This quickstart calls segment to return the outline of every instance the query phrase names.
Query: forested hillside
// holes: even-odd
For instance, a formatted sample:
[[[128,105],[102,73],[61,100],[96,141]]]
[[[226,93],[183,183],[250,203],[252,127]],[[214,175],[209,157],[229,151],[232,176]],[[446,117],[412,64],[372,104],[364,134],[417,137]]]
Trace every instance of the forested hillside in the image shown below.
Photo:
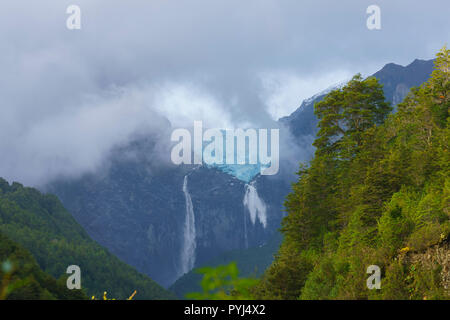
[[[0,233],[0,278],[3,282],[0,282],[0,300],[5,299],[37,300],[42,299],[51,300],[55,299],[64,300],[71,300],[75,299],[79,300],[88,298],[83,291],[67,289],[64,277],[58,280],[42,271],[33,257],[27,250]]]
[[[17,182],[9,185],[7,181],[0,179],[0,232],[7,237],[27,249],[33,255],[41,269],[58,279],[66,274],[66,270],[69,265],[78,265],[81,269],[81,286],[88,295],[102,296],[105,290],[110,296],[121,300],[128,297],[137,289],[136,299],[168,299],[174,297],[149,278],[121,261],[91,239],[82,228],[64,208],[56,196],[41,193],[34,188],[26,188]],[[33,264],[30,258],[26,257],[25,265],[30,265],[30,275],[49,282]],[[0,238],[0,244],[3,249],[11,251],[10,246],[6,246],[6,238]],[[42,297],[47,298],[51,297],[44,289]],[[8,259],[6,252],[0,258]],[[24,275],[28,274],[24,269],[19,272]],[[60,296],[54,294],[50,291],[53,297],[60,298]],[[19,299],[27,297],[18,295]]]
[[[450,51],[444,47],[438,54],[431,78],[421,86],[413,89],[393,114],[383,95],[383,88],[374,77],[363,79],[358,74],[344,87],[331,92],[320,102],[315,104],[315,113],[319,119],[319,131],[314,144],[316,148],[315,157],[310,163],[302,165],[298,173],[299,178],[285,204],[288,215],[283,219],[282,228],[284,240],[275,260],[266,272],[255,291],[256,297],[270,299],[446,299],[450,298],[448,284],[449,264],[448,239],[450,232],[449,127],[450,87]],[[367,269],[372,264],[382,268],[381,290],[368,290],[366,285]],[[427,263],[420,259],[431,248],[445,258],[426,255]]]

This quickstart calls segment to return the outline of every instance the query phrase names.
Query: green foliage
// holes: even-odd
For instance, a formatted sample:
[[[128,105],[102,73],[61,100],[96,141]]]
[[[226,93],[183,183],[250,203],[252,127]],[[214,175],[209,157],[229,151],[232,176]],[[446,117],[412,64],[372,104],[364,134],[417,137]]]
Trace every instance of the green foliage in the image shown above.
[[[449,79],[450,51],[444,47],[437,55],[434,71],[430,79],[419,88],[414,88],[398,107],[398,113],[388,115],[390,108],[384,101],[382,88],[374,78],[363,79],[358,74],[343,88],[332,91],[320,102],[315,105],[315,112],[319,119],[319,133],[314,144],[317,148],[314,159],[307,165],[302,164],[298,173],[299,177],[285,203],[288,214],[282,222],[283,242],[276,258],[256,288],[256,295],[261,298],[276,299],[428,299],[448,298],[448,294],[440,286],[440,267],[431,268],[418,265],[413,267],[407,258],[400,262],[398,257],[409,252],[419,252],[448,238],[450,231],[450,166],[449,139],[450,135],[448,111],[449,107]],[[370,265],[380,265],[384,276],[381,290],[368,290],[366,286],[366,268]]]
[[[362,141],[362,133],[367,129],[371,127],[382,123],[391,110],[389,104],[385,102],[382,85],[378,83],[377,79],[373,77],[363,80],[359,73],[341,89],[338,89],[331,92],[321,101],[315,105],[315,113],[319,119],[317,139],[314,144],[317,148],[317,153],[336,153],[337,156],[347,154],[350,149],[356,145],[360,145]]]
[[[172,295],[146,276],[127,265],[91,239],[82,228],[64,208],[58,199],[54,195],[42,194],[34,188],[26,188],[18,183],[9,184],[4,180],[0,178],[0,232],[13,241],[19,244],[31,252],[40,267],[47,273],[56,278],[65,277],[67,266],[72,265],[78,265],[81,270],[81,279],[82,287],[88,295],[102,296],[104,291],[108,291],[119,299],[126,299],[133,291],[137,290],[137,299],[171,299]]]
[[[230,263],[230,264],[213,268],[209,267],[202,268],[197,271],[204,275],[201,284],[203,292],[195,293],[191,293],[187,295],[187,298],[201,300],[248,300],[252,299],[251,290],[253,286],[257,283],[257,279],[245,278],[240,278],[238,269],[236,263]]]
[[[390,264],[387,270],[382,292],[375,298],[380,299],[400,299],[405,300],[409,299],[420,300],[430,300],[449,299],[441,283],[441,278],[440,274],[442,270],[440,266],[435,266],[432,268],[424,268],[423,266],[416,264],[406,264],[398,260]]]
[[[57,299],[59,300],[88,299],[83,290],[69,290],[66,286],[65,277],[58,280],[42,271],[28,250],[15,243],[0,233],[0,300],[4,299],[17,300],[36,300],[40,299],[51,300]]]
[[[278,254],[275,258],[274,263],[268,268],[259,284],[255,287],[254,294],[257,299],[268,299],[272,300],[277,299],[296,299],[299,293],[298,288],[303,286],[306,280],[308,273],[312,270],[313,266],[312,262],[314,258],[314,252],[310,251],[304,251],[300,253],[297,248],[292,245],[292,242],[285,241],[282,245]]]

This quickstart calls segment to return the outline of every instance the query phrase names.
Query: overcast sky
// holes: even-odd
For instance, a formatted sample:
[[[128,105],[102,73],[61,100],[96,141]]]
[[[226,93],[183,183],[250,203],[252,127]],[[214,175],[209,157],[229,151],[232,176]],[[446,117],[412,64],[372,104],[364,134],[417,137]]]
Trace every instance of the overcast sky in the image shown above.
[[[188,126],[194,120],[202,120],[211,127],[243,126],[266,127],[273,121],[294,111],[304,99],[359,72],[365,75],[372,74],[389,62],[407,65],[416,58],[429,59],[450,39],[450,0],[413,1],[409,0],[188,0],[57,0],[1,0],[0,5],[0,156],[0,176],[28,184],[38,185],[59,174],[75,175],[98,168],[111,146],[125,142],[137,130],[157,130],[164,116],[175,126]],[[66,26],[66,8],[73,3],[81,8],[81,30],[68,30]],[[381,30],[368,30],[366,9],[372,3],[381,7]]]

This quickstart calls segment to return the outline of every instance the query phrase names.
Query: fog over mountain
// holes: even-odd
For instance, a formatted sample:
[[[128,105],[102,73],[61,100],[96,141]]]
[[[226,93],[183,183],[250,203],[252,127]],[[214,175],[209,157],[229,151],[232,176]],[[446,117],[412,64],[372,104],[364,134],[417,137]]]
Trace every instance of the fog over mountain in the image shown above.
[[[366,28],[366,9],[373,1],[324,1],[318,6],[316,1],[277,0],[223,1],[192,0],[172,1],[105,1],[3,0],[0,4],[0,66],[2,73],[0,80],[1,115],[0,120],[0,176],[30,185],[41,185],[61,175],[75,177],[103,166],[112,148],[118,145],[125,145],[139,133],[160,137],[161,158],[167,157],[166,133],[170,133],[170,127],[188,127],[195,120],[203,120],[208,127],[270,127],[278,125],[274,121],[293,112],[302,100],[356,73],[371,74],[390,61],[405,65],[416,58],[430,59],[449,37],[450,22],[441,12],[450,6],[447,0],[417,1],[377,1],[382,13],[382,30],[371,31]],[[66,29],[66,8],[72,4],[80,5],[82,30]]]

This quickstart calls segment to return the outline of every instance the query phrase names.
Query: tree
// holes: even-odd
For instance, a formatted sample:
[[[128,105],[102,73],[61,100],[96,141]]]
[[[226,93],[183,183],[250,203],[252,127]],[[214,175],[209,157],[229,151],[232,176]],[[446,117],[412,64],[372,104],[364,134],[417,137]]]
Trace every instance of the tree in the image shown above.
[[[314,144],[317,148],[315,156],[308,165],[302,165],[298,173],[299,177],[285,203],[287,214],[282,223],[283,242],[273,262],[256,288],[258,297],[285,299],[450,299],[448,272],[436,252],[448,252],[450,235],[450,161],[449,144],[450,132],[448,111],[449,105],[449,50],[444,47],[437,55],[434,71],[428,81],[418,88],[413,88],[403,102],[398,105],[398,112],[388,116],[390,108],[384,100],[382,88],[374,78],[362,79],[360,75],[355,76],[345,87],[331,91],[321,102],[315,104],[315,112],[319,119],[319,134]],[[370,265],[378,265],[383,271],[382,290],[366,290],[366,268]],[[428,259],[417,259],[424,256]]]
[[[331,153],[337,156],[343,156],[345,151],[346,156],[350,156],[354,147],[360,146],[363,139],[362,135],[364,131],[373,126],[382,124],[391,110],[390,106],[385,100],[382,86],[375,77],[370,77],[363,80],[361,75],[357,74],[342,88],[331,91],[324,99],[315,105],[315,113],[319,120],[319,130],[316,140],[313,145],[317,148],[317,154]]]

